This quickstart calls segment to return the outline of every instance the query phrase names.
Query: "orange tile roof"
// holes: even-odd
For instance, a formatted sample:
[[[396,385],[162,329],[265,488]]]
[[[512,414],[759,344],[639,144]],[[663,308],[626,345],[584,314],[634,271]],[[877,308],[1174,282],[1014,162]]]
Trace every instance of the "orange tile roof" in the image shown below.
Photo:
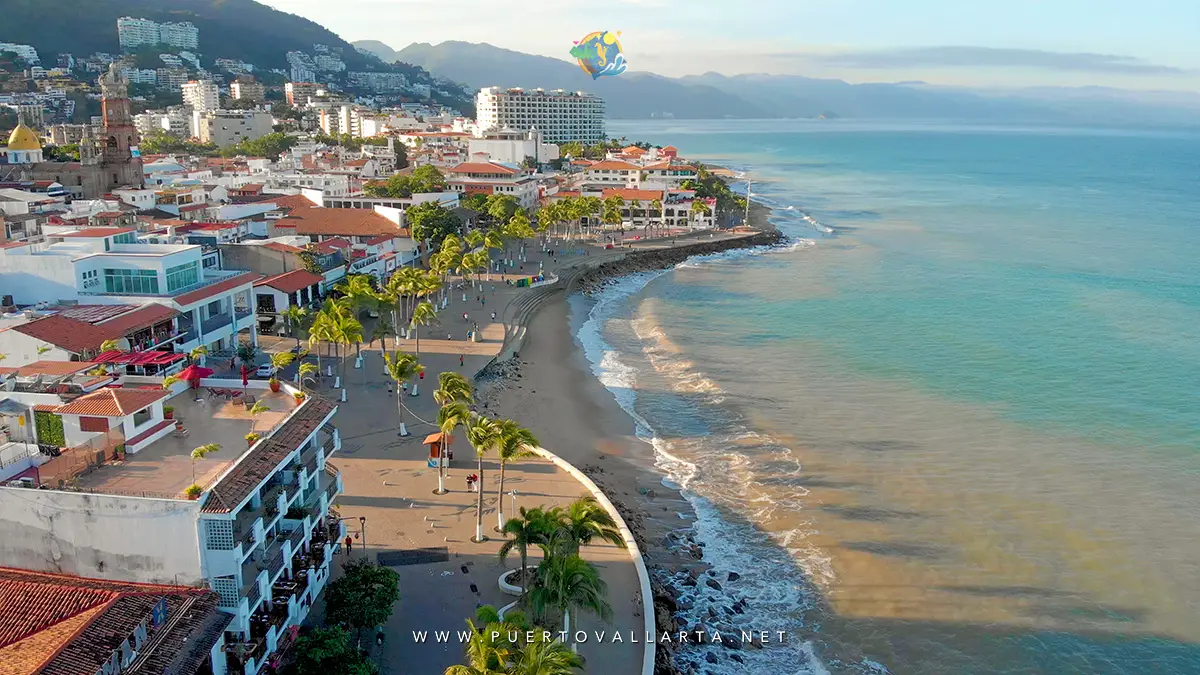
[[[614,160],[604,160],[587,167],[587,171],[598,170],[640,170],[638,166],[627,162]]]
[[[176,297],[174,301],[180,305],[187,305],[223,292],[245,285],[250,284],[263,275],[253,272],[245,272],[222,281]]]
[[[516,169],[492,162],[464,162],[449,169],[450,172],[455,173],[469,174],[473,173],[478,174],[498,174],[514,175],[521,172]]]
[[[284,195],[272,196],[269,201],[275,203],[278,208],[294,209],[317,208],[317,205],[302,194],[295,195]]]
[[[376,245],[384,243],[390,241],[393,237],[385,234],[380,236],[369,239],[365,242],[368,245]]]
[[[656,199],[662,199],[664,195],[664,191],[660,190],[647,190],[631,188],[607,188],[602,191],[602,198],[608,198],[614,196],[618,197],[626,201],[637,200],[648,201]]]
[[[669,151],[678,152],[678,149],[673,146],[668,145],[660,149],[664,151]]]
[[[292,293],[322,282],[324,277],[301,269],[266,278],[254,283],[255,286],[266,286],[285,293]]]
[[[623,154],[636,155],[640,155],[645,154],[646,150],[634,145],[630,145],[622,149]]]
[[[372,237],[387,234],[394,236],[408,236],[408,231],[372,209],[352,208],[311,208],[295,210],[285,218],[274,222],[277,227],[293,223],[299,235]]]
[[[150,303],[135,310],[96,325],[119,335],[127,335],[135,331],[152,326],[175,317],[182,313],[177,310],[159,303]]]
[[[104,341],[121,337],[123,336],[103,327],[58,315],[53,315],[17,326],[12,329],[36,339],[77,354],[90,350],[96,351]]]
[[[641,168],[648,170],[688,169],[695,171],[695,167],[691,166],[691,165],[668,161],[664,161],[653,164],[647,165]]]
[[[264,247],[275,251],[287,253],[300,253],[303,249],[280,242],[276,242],[272,241],[261,245]]]
[[[0,367],[0,375],[15,374],[20,377],[32,377],[38,375],[46,375],[52,377],[59,377],[86,371],[95,367],[97,363],[86,361],[52,361],[43,360],[15,367]]]
[[[106,388],[80,397],[56,409],[57,414],[104,417],[126,417],[158,401],[169,397],[171,392],[160,389],[134,389],[121,387],[119,388]]]

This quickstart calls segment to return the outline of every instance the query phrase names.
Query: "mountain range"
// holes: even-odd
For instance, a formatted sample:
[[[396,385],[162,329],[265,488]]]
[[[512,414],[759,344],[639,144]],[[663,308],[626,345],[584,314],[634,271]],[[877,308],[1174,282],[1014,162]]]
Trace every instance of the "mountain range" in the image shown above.
[[[1134,92],[1098,87],[1068,88],[1049,87],[996,91],[934,86],[919,82],[851,84],[841,80],[759,74],[729,76],[713,73],[673,78],[633,70],[616,77],[593,79],[573,62],[504,49],[483,43],[449,41],[438,44],[414,43],[398,51],[378,41],[357,41],[353,45],[388,62],[398,60],[418,65],[434,74],[474,87],[494,86],[575,90],[594,92],[605,99],[608,118],[618,119],[658,117],[691,118],[810,118],[819,116],[864,119],[933,119],[1000,123],[1133,124],[1195,125],[1200,111],[1200,96],[1170,92]]]

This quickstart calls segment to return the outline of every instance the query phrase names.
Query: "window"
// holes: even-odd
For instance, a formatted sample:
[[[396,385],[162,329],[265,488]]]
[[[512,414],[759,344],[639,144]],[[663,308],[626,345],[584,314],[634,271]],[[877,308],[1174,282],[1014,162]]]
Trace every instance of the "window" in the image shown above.
[[[113,242],[119,244],[136,244],[137,242],[136,234],[132,232],[128,232],[126,233],[120,234],[113,237]]]
[[[199,273],[196,261],[183,264],[167,268],[166,272],[167,288],[167,293],[172,293],[181,288],[196,284],[199,280]]]
[[[106,268],[104,272],[105,282],[105,291],[109,293],[120,293],[150,295],[157,295],[159,291],[157,272],[152,270],[114,269]]]
[[[97,270],[89,270],[82,273],[82,287],[85,289],[91,289],[99,286],[99,275]]]
[[[145,408],[134,413],[133,420],[135,428],[141,426],[149,421],[152,417],[152,412],[151,408]]]

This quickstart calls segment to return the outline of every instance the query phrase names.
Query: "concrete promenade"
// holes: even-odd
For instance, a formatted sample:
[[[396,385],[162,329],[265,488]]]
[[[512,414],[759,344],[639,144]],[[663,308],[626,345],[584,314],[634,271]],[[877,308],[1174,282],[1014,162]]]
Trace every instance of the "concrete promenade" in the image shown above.
[[[390,391],[378,342],[363,347],[363,368],[355,369],[353,354],[345,363],[347,401],[341,404],[336,420],[344,447],[333,460],[343,471],[346,491],[335,504],[354,537],[352,556],[365,555],[393,567],[401,576],[401,602],[385,630],[387,637],[383,648],[370,647],[383,673],[392,675],[441,673],[447,666],[463,662],[464,647],[455,635],[480,605],[504,606],[514,599],[498,590],[497,579],[503,570],[520,565],[516,554],[502,566],[497,555],[503,536],[493,531],[497,526],[498,462],[484,460],[484,531],[490,540],[479,544],[470,541],[475,531],[475,493],[467,491],[466,476],[478,470],[474,453],[460,433],[455,440],[445,495],[436,495],[437,471],[426,466],[424,436],[435,431],[437,407],[432,397],[439,372],[454,371],[472,377],[505,347],[506,322],[522,316],[514,299],[530,290],[507,286],[502,275],[494,274],[479,287],[454,290],[447,308],[439,311],[439,323],[421,329],[420,360],[427,370],[416,397],[405,394],[407,437],[400,437],[394,390]],[[608,543],[585,547],[581,554],[596,564],[608,586],[615,617],[609,625],[590,615],[581,615],[579,630],[622,632],[625,642],[597,644],[594,640],[579,647],[589,672],[640,673],[644,645],[629,642],[631,632],[642,641],[644,629],[637,571],[627,552]],[[544,458],[515,461],[506,468],[505,492],[517,491],[516,506],[564,505],[588,492],[581,483]],[[549,257],[530,241],[524,270],[514,270],[511,278],[534,276],[542,260],[547,275],[567,266],[597,263],[622,256],[628,249],[610,249],[584,244],[571,245],[571,249],[587,249],[589,254]],[[266,351],[288,350],[296,343],[291,338],[261,338]],[[432,562],[411,562],[414,549],[430,549]],[[336,400],[332,377],[324,377],[317,388]],[[671,247],[671,240],[634,243],[637,249]],[[467,342],[466,331],[477,322],[483,342]],[[710,240],[707,233],[676,237],[678,246],[696,239]],[[332,365],[336,375],[340,365],[325,348],[321,363]],[[512,496],[504,495],[504,518],[514,515]],[[436,643],[434,631],[451,631],[450,642]],[[415,645],[414,632],[428,631],[427,645]],[[400,349],[416,352],[415,340],[400,340]],[[530,551],[531,564],[537,564],[541,551]]]

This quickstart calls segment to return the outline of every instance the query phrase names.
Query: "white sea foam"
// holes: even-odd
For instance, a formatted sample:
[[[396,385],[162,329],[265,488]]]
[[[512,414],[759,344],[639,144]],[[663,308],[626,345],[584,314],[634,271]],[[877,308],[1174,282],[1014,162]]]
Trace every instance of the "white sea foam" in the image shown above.
[[[663,483],[679,487],[696,514],[691,526],[698,541],[705,542],[704,558],[720,571],[739,571],[737,592],[749,602],[742,624],[757,630],[793,632],[800,621],[797,615],[811,604],[804,585],[786,582],[797,560],[807,560],[801,568],[818,580],[832,574],[818,552],[805,550],[806,528],[773,533],[770,544],[750,523],[729,521],[697,489],[712,490],[714,486],[697,484],[702,467],[682,455],[700,456],[704,449],[729,448],[748,444],[774,448],[778,461],[793,461],[790,450],[777,445],[775,440],[746,428],[735,428],[728,434],[673,443],[657,435],[652,424],[636,411],[638,373],[604,337],[609,321],[628,321],[623,302],[669,269],[628,276],[593,295],[594,304],[577,335],[593,372],[635,422],[638,434],[655,449],[656,464],[666,475]],[[725,650],[715,648],[720,663],[708,664],[701,649],[685,652],[695,665],[717,675],[753,672],[785,673],[791,675],[829,675],[809,642],[800,642],[793,633],[790,642],[779,648],[741,651],[745,664],[730,660]],[[719,398],[720,387],[698,370],[697,365],[679,357],[679,349],[648,319],[628,325],[643,343],[643,352],[659,375],[673,382],[677,391]],[[729,451],[709,454],[703,462],[719,461],[725,467],[729,497],[755,495],[755,520],[783,517],[783,508],[794,517],[803,506],[792,499],[770,498],[754,484],[754,466],[744,454]],[[785,249],[773,248],[743,249],[690,259],[676,267],[685,268],[812,246],[811,240],[802,240]],[[702,584],[683,592],[694,599],[692,623],[699,623],[709,602],[728,603],[728,598]],[[690,442],[704,446],[687,447]]]

